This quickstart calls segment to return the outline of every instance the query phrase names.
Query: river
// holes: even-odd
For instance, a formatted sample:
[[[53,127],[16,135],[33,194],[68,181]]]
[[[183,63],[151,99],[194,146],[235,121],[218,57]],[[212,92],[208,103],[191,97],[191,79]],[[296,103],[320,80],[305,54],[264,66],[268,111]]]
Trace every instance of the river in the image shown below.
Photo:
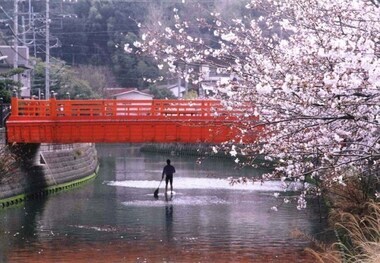
[[[298,212],[295,202],[283,203],[276,212],[270,208],[281,203],[282,198],[276,198],[275,193],[283,194],[281,184],[277,182],[229,185],[227,177],[258,176],[266,171],[258,169],[239,169],[233,161],[219,158],[206,158],[201,160],[193,156],[166,156],[162,154],[141,153],[138,145],[109,144],[97,146],[101,166],[97,177],[92,181],[73,190],[52,195],[44,199],[29,201],[21,206],[0,210],[0,262],[266,262],[316,262],[303,250],[312,244],[307,238],[296,238],[291,234],[297,229],[308,235],[320,234],[325,227],[325,223],[321,223],[317,205],[310,201],[307,208]],[[165,196],[163,183],[157,200],[152,194],[159,184],[163,167],[167,158],[170,158],[177,171],[174,178],[174,194]]]

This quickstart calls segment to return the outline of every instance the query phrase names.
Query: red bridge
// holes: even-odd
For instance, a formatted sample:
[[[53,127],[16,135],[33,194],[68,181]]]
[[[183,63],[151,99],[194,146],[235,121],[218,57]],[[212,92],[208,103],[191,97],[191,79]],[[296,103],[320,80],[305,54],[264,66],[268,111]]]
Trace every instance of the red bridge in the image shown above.
[[[239,120],[243,114],[241,110],[226,110],[219,101],[211,100],[57,100],[53,98],[49,100],[24,100],[13,98],[11,104],[11,114],[6,123],[7,139],[9,143],[17,142],[22,143],[52,143],[103,142],[109,143],[124,142],[152,142],[219,143],[236,138],[239,134]],[[255,140],[253,133],[249,140]]]

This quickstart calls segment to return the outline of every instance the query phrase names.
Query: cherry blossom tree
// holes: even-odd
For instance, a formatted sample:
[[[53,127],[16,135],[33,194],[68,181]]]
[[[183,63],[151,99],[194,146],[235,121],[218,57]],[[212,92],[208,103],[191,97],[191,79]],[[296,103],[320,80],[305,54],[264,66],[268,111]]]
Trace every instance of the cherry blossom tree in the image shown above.
[[[275,160],[278,165],[274,173],[284,178],[304,180],[305,176],[313,178],[328,186],[334,183],[345,184],[345,179],[350,176],[358,176],[369,183],[373,196],[379,189],[380,139],[380,3],[376,0],[253,0],[246,5],[246,16],[227,21],[220,14],[211,12],[209,18],[200,17],[194,21],[182,21],[178,9],[173,9],[174,26],[155,30],[142,29],[142,40],[135,43],[133,48],[138,48],[140,52],[147,53],[157,60],[159,68],[166,64],[171,71],[182,75],[184,79],[195,84],[201,82],[203,76],[195,69],[202,64],[214,65],[218,71],[236,76],[236,80],[217,84],[215,97],[222,100],[226,107],[246,109],[246,114],[241,116],[241,138],[247,136],[261,124],[265,127],[259,135],[259,140],[253,143],[236,140],[229,143],[231,154],[237,153],[253,157],[261,154]],[[209,31],[208,38],[192,34],[194,26]],[[257,116],[260,121],[252,121],[252,115]]]

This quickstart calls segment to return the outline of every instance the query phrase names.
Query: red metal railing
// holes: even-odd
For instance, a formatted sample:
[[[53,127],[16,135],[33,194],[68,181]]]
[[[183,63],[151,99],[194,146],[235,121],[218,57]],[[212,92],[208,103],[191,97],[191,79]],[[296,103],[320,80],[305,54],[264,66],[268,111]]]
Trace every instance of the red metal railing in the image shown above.
[[[74,117],[80,119],[82,117],[96,119],[100,117],[115,118],[119,119],[128,118],[139,118],[160,119],[170,117],[180,118],[185,117],[190,117],[200,119],[206,119],[230,116],[239,114],[239,111],[228,111],[221,105],[219,101],[213,100],[194,100],[190,101],[186,100],[58,100],[54,99],[46,100],[26,100],[12,99],[12,118],[25,117],[31,118]]]
[[[57,100],[53,98],[49,100],[24,100],[13,98],[11,105],[11,115],[7,122],[7,138],[9,142],[55,142],[60,143],[83,142],[146,142],[150,141],[161,142],[221,142],[238,136],[238,130],[234,124],[238,123],[243,113],[242,109],[232,111],[224,108],[219,101],[213,100]]]

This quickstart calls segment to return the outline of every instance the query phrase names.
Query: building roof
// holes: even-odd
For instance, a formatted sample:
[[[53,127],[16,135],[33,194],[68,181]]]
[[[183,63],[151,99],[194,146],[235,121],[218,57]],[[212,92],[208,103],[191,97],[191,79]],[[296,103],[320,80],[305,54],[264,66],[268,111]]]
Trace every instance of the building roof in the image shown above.
[[[135,88],[111,88],[106,90],[107,97],[111,98],[112,97],[116,97],[121,96],[126,94],[135,93],[142,95],[152,97],[153,99],[153,95],[143,92],[140,91]]]

